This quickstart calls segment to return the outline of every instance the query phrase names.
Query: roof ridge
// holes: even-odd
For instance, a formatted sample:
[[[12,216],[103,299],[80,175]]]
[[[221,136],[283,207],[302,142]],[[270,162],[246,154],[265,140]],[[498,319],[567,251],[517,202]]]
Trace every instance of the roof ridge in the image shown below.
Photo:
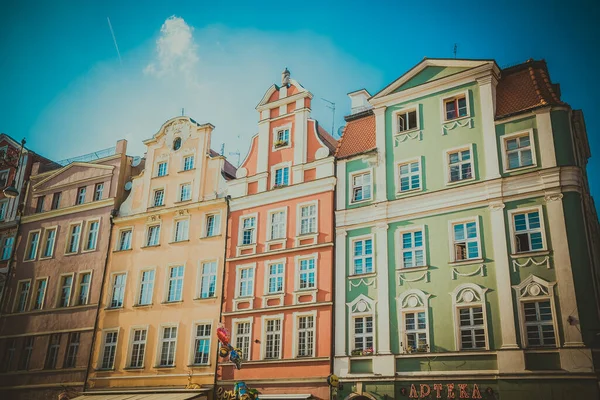
[[[547,104],[546,100],[543,98],[539,85],[535,76],[535,70],[530,65],[528,68],[529,74],[532,80],[533,85],[540,103],[543,105]]]
[[[540,72],[540,73],[544,82],[554,101],[555,101],[559,103],[563,103],[558,97],[553,88],[548,75],[545,70],[541,67]]]

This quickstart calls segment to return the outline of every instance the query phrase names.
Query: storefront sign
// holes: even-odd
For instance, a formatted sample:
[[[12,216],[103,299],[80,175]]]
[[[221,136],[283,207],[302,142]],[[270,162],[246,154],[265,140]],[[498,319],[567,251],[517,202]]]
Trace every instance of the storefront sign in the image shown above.
[[[451,383],[446,384],[436,383],[432,385],[424,384],[411,384],[410,391],[408,397],[412,399],[434,398],[437,399],[482,399],[481,393],[477,384],[470,385],[462,383],[457,384]]]

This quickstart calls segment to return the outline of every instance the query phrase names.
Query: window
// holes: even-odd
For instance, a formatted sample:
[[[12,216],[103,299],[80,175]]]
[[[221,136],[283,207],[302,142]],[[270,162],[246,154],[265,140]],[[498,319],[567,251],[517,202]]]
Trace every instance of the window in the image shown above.
[[[251,329],[251,324],[248,320],[243,322],[238,322],[234,324],[235,336],[235,347],[241,350],[242,359],[246,360],[250,360],[249,353],[250,349]]]
[[[413,190],[421,189],[421,180],[420,163],[417,159],[416,161],[412,161],[398,164],[399,188],[399,192],[405,192]]]
[[[200,289],[199,298],[208,298],[215,297],[216,289],[216,262],[208,262],[202,263],[201,270],[200,285]]]
[[[12,368],[12,364],[16,351],[16,339],[12,338],[5,341],[6,345],[4,355],[4,359],[1,367],[3,371],[8,371]]]
[[[158,163],[157,170],[157,176],[159,177],[166,176],[167,174],[167,163],[165,162],[160,162],[162,163]]]
[[[467,100],[465,95],[455,96],[455,97],[444,100],[445,120],[447,121],[463,117],[468,115],[468,111]]]
[[[301,259],[299,262],[299,280],[298,289],[301,290],[316,289],[316,273],[315,258],[309,258],[307,259]]]
[[[359,202],[363,201],[370,200],[372,195],[371,174],[370,172],[364,172],[352,176],[352,198],[351,202]]]
[[[281,167],[283,168],[279,168],[275,169],[274,187],[288,186],[289,182],[289,167]]]
[[[132,229],[125,229],[120,231],[119,235],[118,250],[120,251],[127,250],[131,249],[132,233]]]
[[[373,253],[373,238],[366,238],[364,239],[360,239],[353,241],[353,259],[354,275],[370,273],[374,272]]]
[[[53,256],[54,249],[56,237],[57,228],[50,228],[45,230],[44,237],[42,255],[43,258],[49,258]]]
[[[400,339],[400,346],[405,353],[422,352],[429,352],[429,347],[428,334],[429,330],[428,313],[429,306],[428,302],[430,296],[417,289],[409,289],[400,294],[397,299],[398,303]]]
[[[146,329],[134,329],[132,333],[131,352],[130,356],[129,367],[134,368],[143,368],[144,364],[145,348],[146,345],[147,331]]]
[[[2,243],[2,260],[8,260],[11,258],[13,245],[14,243],[14,237],[4,237]]]
[[[206,216],[206,237],[210,237],[218,235],[220,232],[220,214],[210,214]]]
[[[23,343],[23,347],[21,351],[21,355],[19,365],[19,370],[28,370],[29,368],[31,357],[33,350],[34,342],[35,338],[32,336],[28,336],[30,337],[25,337]]]
[[[504,162],[505,170],[511,170],[533,166],[536,164],[535,157],[535,152],[532,141],[533,131],[531,130],[527,132],[503,136],[503,140]]]
[[[179,201],[187,201],[191,199],[191,184],[189,183],[185,183],[180,186],[180,192]]]
[[[534,211],[521,212],[512,214],[513,222],[514,251],[517,253],[540,250],[543,250],[545,247],[543,239],[543,233],[540,217],[540,210],[536,210]]]
[[[36,213],[40,213],[44,211],[44,204],[45,196],[40,196],[38,197],[37,198],[36,208],[35,211]]]
[[[297,317],[297,357],[313,357],[314,353],[315,323],[313,315],[305,315]]]
[[[43,309],[44,304],[47,285],[47,278],[43,278],[41,279],[37,279],[35,288],[34,297],[34,302],[32,306],[33,310],[39,310]]]
[[[210,355],[211,331],[211,324],[197,324],[195,327],[194,352],[194,356],[193,365],[209,365]]]
[[[73,275],[66,275],[61,277],[60,286],[59,299],[58,307],[67,307],[70,305],[70,301],[73,279]]]
[[[79,248],[79,242],[81,231],[81,224],[71,225],[68,239],[67,250],[67,254],[72,254],[77,252]]]
[[[404,338],[407,352],[422,351],[426,351],[428,346],[427,333],[427,323],[425,311],[420,311],[418,312],[410,312],[404,313]]]
[[[184,219],[176,221],[175,220],[175,224],[174,241],[176,242],[189,240],[188,239],[189,219]]]
[[[154,208],[155,207],[164,205],[164,189],[159,189],[154,191],[153,204]]]
[[[553,315],[550,300],[543,301],[523,302],[524,323],[526,332],[527,345],[532,347],[551,346],[556,347],[556,339],[554,330]]]
[[[410,268],[424,266],[426,265],[425,258],[424,229],[412,231],[399,231],[401,251],[401,255],[400,264],[401,268]]]
[[[81,187],[79,188],[78,188],[76,200],[76,205],[79,205],[84,203],[85,202],[86,192],[86,187]]]
[[[315,233],[317,232],[317,204],[306,205],[300,206],[300,235]]]
[[[169,273],[168,287],[167,302],[173,302],[182,300],[182,293],[184,270],[184,266],[176,266],[170,268]]]
[[[264,359],[277,359],[281,358],[281,319],[271,319],[266,321],[266,325],[265,352]]]
[[[451,151],[447,153],[448,160],[449,178],[449,182],[458,182],[464,180],[468,180],[473,178],[472,170],[472,166],[471,149],[460,149],[462,150]]]
[[[289,144],[289,129],[288,129],[277,130],[274,144],[274,148],[278,148],[286,146]]]
[[[373,323],[373,316],[363,316],[359,317],[353,317],[354,333],[354,350],[363,350],[373,349],[374,340]]]
[[[125,285],[126,283],[126,275],[127,274],[123,273],[113,275],[112,282],[111,300],[108,308],[116,308],[123,307]]]
[[[39,241],[40,232],[38,231],[33,231],[35,232],[30,232],[28,238],[28,243],[26,251],[26,255],[25,259],[26,261],[30,260],[34,260],[37,256],[37,252]]]
[[[146,246],[155,246],[159,245],[160,231],[160,225],[153,225],[148,227],[147,238]]]
[[[53,194],[53,196],[51,205],[51,209],[54,210],[58,209],[60,204],[61,194],[61,192],[57,192]]]
[[[98,201],[102,199],[103,197],[103,195],[104,183],[98,183],[95,185],[94,192],[94,201]]]
[[[7,186],[9,177],[10,170],[3,170],[5,171],[0,171],[0,188],[3,188]],[[5,159],[5,156],[3,156],[0,158]],[[4,152],[4,155],[7,153],[5,152]]]
[[[154,286],[155,272],[154,270],[147,270],[141,272],[140,281],[140,291],[138,299],[138,305],[148,305],[152,304],[153,286]]]
[[[416,110],[412,110],[408,111],[403,111],[396,114],[397,122],[397,133],[402,133],[413,130],[418,128],[417,114]]]
[[[186,171],[190,170],[194,168],[194,156],[185,156],[183,160],[184,166],[183,170]]]
[[[61,334],[51,334],[49,344],[46,356],[45,364],[44,369],[55,369],[58,357],[58,351],[59,353]]]
[[[98,234],[99,228],[99,221],[91,221],[87,223],[87,231],[86,240],[84,248],[87,251],[95,250],[97,245]]]
[[[104,341],[100,366],[101,369],[113,369],[114,365],[118,336],[118,331],[108,331],[110,332],[105,332]]]
[[[279,293],[283,292],[284,272],[284,263],[277,263],[268,265],[268,275],[267,294],[272,294]]]
[[[84,305],[88,304],[89,300],[89,295],[91,280],[91,272],[84,273],[79,273],[79,280],[77,292],[77,305]]]
[[[269,240],[286,239],[286,211],[277,211],[275,212],[269,213],[269,219],[270,231]]]
[[[249,297],[253,295],[254,291],[254,267],[247,267],[238,269],[238,297]]]
[[[482,306],[471,307],[459,308],[460,338],[461,350],[480,349],[485,349],[486,345],[484,321],[484,316]]]
[[[173,150],[177,151],[178,150],[181,148],[182,140],[180,137],[178,137],[174,139],[173,144]]]
[[[256,223],[256,217],[248,217],[243,219],[242,220],[242,245],[249,245],[255,243]]]
[[[17,295],[16,312],[22,312],[26,311],[29,294],[31,282],[29,281],[20,281],[18,284]]]
[[[80,332],[73,332],[69,334],[69,339],[66,351],[64,364],[63,368],[73,368],[76,366],[77,356],[78,351],[80,342]]]
[[[454,262],[459,261],[482,258],[481,257],[479,246],[478,225],[477,221],[466,221],[468,222],[452,223],[454,258]]]
[[[177,327],[163,327],[161,339],[161,346],[160,359],[159,366],[163,367],[166,366],[175,366],[175,356],[177,333]]]
[[[2,221],[6,219],[6,214],[8,206],[8,201],[0,201],[0,221]]]

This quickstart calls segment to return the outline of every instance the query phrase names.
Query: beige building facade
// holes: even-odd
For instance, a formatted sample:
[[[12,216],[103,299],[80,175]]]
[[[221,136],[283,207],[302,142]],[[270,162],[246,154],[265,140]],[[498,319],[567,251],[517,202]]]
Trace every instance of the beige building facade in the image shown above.
[[[217,352],[216,330],[220,312],[227,215],[227,201],[225,197],[225,181],[235,175],[235,168],[209,147],[213,125],[199,124],[187,117],[178,117],[166,122],[154,136],[143,143],[148,147],[145,159],[133,161],[133,166],[140,171],[126,186],[130,193],[122,205],[114,222],[102,299],[85,396],[93,397],[109,392],[115,395],[151,391],[163,395],[184,390],[191,398],[210,398],[215,381],[215,367]]]

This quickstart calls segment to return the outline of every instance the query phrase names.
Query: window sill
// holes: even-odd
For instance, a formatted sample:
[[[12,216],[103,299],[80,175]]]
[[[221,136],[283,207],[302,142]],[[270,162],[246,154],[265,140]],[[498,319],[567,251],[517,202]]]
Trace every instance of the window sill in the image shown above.
[[[124,308],[123,306],[119,307],[108,307],[104,308],[104,311],[113,311],[120,310]]]
[[[133,248],[130,248],[126,249],[119,249],[113,250],[113,253],[124,252],[131,251],[132,249]]]
[[[220,232],[219,234],[215,234],[210,236],[203,236],[198,239],[204,240],[205,239],[210,239],[215,238],[222,237],[222,235]]]
[[[157,369],[172,369],[176,368],[176,365],[171,365],[169,366],[155,366],[152,368]]]
[[[508,174],[509,173],[518,172],[531,169],[537,168],[537,164],[532,164],[534,165],[523,166],[515,168],[509,169],[503,169],[503,172]]]
[[[191,364],[187,365],[188,368],[197,367],[209,367],[212,365],[209,363],[205,364]]]
[[[47,257],[41,257],[38,259],[39,261],[48,260],[53,258],[53,256],[49,256]],[[0,260],[1,261],[8,261],[8,259],[6,260]]]
[[[183,173],[195,170],[197,168],[195,167],[192,168],[180,170],[179,169],[178,173]]]
[[[483,258],[479,258],[477,259],[473,259],[456,261],[452,262],[449,263],[450,266],[458,266],[476,264],[485,262]]]
[[[152,304],[154,303],[151,303],[147,304],[137,304],[133,305],[133,308],[148,308],[154,305]]]
[[[165,207],[165,204],[160,204],[162,205],[155,205],[148,207],[148,210],[151,210],[163,208]]]
[[[168,172],[167,174],[161,175],[157,175],[152,177],[156,179],[157,178],[169,177],[167,176],[169,176]]]
[[[179,300],[175,301],[166,301],[160,303],[163,305],[168,305],[179,304],[183,303],[183,300]]]
[[[301,233],[297,234],[296,238],[302,239],[308,237],[313,236],[318,234],[318,232],[304,232],[306,233]]]
[[[199,301],[212,300],[216,300],[217,298],[217,296],[211,296],[209,297],[199,297],[192,299],[195,301]]]
[[[187,239],[183,239],[185,240],[181,240],[168,242],[168,244],[175,244],[188,242],[191,240]]]
[[[412,129],[400,132],[396,132],[394,135],[394,137],[402,136],[403,135],[421,131],[420,127],[417,127]]]
[[[407,190],[405,191],[396,192],[396,197],[402,197],[416,194],[422,192],[423,190],[420,186],[419,188]]]
[[[429,269],[431,267],[428,265],[424,265],[426,266],[411,267],[407,267],[397,268],[396,271],[399,272],[403,273],[408,272],[412,272],[425,271]]]
[[[476,181],[476,178],[474,177],[471,178],[458,180],[456,181],[448,181],[446,182],[446,186],[450,186],[459,185],[462,183],[464,183]]]
[[[448,124],[463,120],[470,118],[471,118],[470,114],[463,116],[448,120],[446,119],[444,119],[443,124]]]
[[[191,197],[190,199],[184,200],[179,200],[174,202],[173,204],[179,204],[190,203],[192,201]]]
[[[358,201],[350,201],[350,205],[357,205],[367,203],[372,201],[372,197],[370,198]]]
[[[522,252],[510,254],[511,259],[512,258],[522,258],[529,257],[542,256],[546,256],[550,254],[550,250],[535,250],[537,251],[532,251]]]
[[[95,371],[100,372],[114,372],[115,370],[114,366],[113,368],[96,368]]]
[[[155,248],[160,246],[160,243],[158,244],[151,245],[141,246],[142,249],[149,248]]]
[[[64,253],[64,256],[75,256],[81,254],[79,251],[78,252],[66,253]]]
[[[378,276],[376,272],[368,272],[370,273],[357,274],[353,274],[348,276],[348,279],[362,278],[366,278]]]
[[[129,371],[144,370],[144,369],[143,365],[142,367],[124,367],[123,370],[125,371]]]
[[[97,250],[95,247],[94,249],[84,250],[81,251],[81,254],[91,253],[96,251]]]

